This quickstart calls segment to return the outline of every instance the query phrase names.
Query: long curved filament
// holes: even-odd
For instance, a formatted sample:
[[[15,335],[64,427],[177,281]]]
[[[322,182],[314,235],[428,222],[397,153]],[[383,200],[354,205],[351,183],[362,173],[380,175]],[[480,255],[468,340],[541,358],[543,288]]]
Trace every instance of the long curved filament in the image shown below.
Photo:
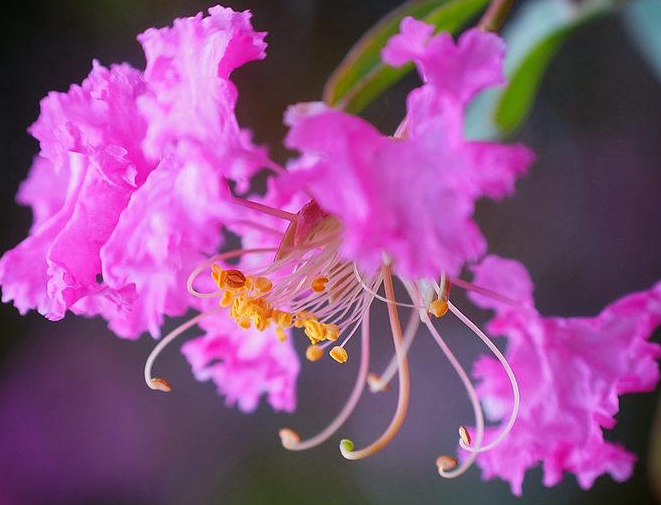
[[[378,376],[369,375],[368,380],[369,388],[372,393],[383,391],[388,385],[397,372],[398,366],[398,359],[396,354],[395,354],[382,374]],[[404,332],[403,338],[405,351],[407,354],[420,326],[420,319],[418,311],[414,310],[408,320]]]
[[[467,374],[450,349],[426,315],[423,321],[441,349],[448,359],[462,381],[470,399],[474,413],[476,425],[475,442],[478,447],[481,443],[484,435],[484,419],[482,409],[475,389]],[[477,456],[477,452],[471,452],[467,458],[456,468],[450,471],[439,468],[439,474],[446,479],[455,478],[466,472],[472,465]]]
[[[520,404],[520,392],[516,378],[509,364],[504,356],[487,336],[467,317],[455,306],[450,302],[448,302],[449,308],[456,316],[484,342],[501,364],[510,381],[513,397],[513,407],[507,423],[498,436],[488,444],[482,447],[473,447],[465,442],[462,437],[460,440],[461,447],[467,451],[477,453],[489,451],[495,447],[504,440],[511,430],[516,420]]]
[[[398,359],[399,395],[395,414],[389,425],[379,438],[365,448],[358,450],[353,450],[353,442],[347,439],[340,441],[340,450],[344,458],[351,460],[363,459],[376,453],[385,447],[394,437],[402,426],[408,408],[410,387],[408,369],[408,363],[404,346],[401,325],[399,318],[395,298],[390,264],[383,264],[384,285],[388,304],[388,310],[394,344]]]
[[[159,390],[167,392],[171,391],[171,386],[169,382],[164,379],[152,377],[152,368],[156,359],[165,347],[167,346],[180,335],[203,319],[218,312],[220,308],[204,312],[190,319],[176,328],[158,342],[149,355],[145,363],[144,370],[144,378],[147,385],[154,390]]]
[[[296,433],[288,429],[281,430],[281,439],[284,447],[289,450],[298,451],[309,449],[319,445],[327,440],[343,425],[354,410],[363,392],[369,367],[369,314],[365,314],[362,319],[361,340],[361,359],[357,378],[351,393],[346,403],[339,413],[328,426],[316,435],[306,440],[298,441]]]

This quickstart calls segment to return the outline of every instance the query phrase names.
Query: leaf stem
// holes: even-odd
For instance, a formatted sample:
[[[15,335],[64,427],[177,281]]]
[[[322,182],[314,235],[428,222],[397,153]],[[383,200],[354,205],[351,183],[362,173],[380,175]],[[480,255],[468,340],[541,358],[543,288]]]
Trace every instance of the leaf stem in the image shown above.
[[[515,1],[516,0],[492,0],[489,5],[489,6],[476,26],[484,31],[497,32],[501,29]]]

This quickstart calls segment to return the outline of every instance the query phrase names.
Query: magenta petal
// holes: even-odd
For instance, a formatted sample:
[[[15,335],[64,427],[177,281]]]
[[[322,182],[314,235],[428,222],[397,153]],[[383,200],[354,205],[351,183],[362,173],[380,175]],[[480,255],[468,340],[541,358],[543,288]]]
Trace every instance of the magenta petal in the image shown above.
[[[615,416],[619,409],[619,394],[653,390],[659,379],[658,359],[661,354],[661,346],[648,340],[661,321],[661,283],[648,290],[628,295],[609,305],[596,317],[574,318],[541,317],[532,306],[532,283],[524,267],[515,261],[490,256],[474,269],[476,283],[522,302],[522,307],[487,299],[480,295],[470,295],[477,305],[497,311],[489,326],[491,333],[508,337],[507,358],[522,390],[519,415],[510,435],[495,449],[479,456],[477,461],[485,478],[499,477],[509,481],[515,494],[520,494],[523,475],[527,469],[542,463],[544,470],[544,483],[549,486],[560,482],[564,471],[574,473],[582,487],[589,488],[598,476],[608,472],[617,481],[627,479],[631,474],[635,457],[623,448],[605,441],[602,433],[616,424]],[[474,375],[480,381],[478,391],[490,419],[506,419],[511,408],[511,392],[507,378],[496,360],[484,357],[475,364]]]
[[[211,316],[199,324],[207,333],[202,337],[189,341],[182,347],[182,351],[188,360],[197,379],[201,381],[212,380],[216,386],[219,393],[225,397],[227,406],[238,405],[239,409],[247,413],[253,412],[257,407],[262,394],[267,396],[268,401],[275,410],[292,411],[296,406],[295,383],[300,366],[290,338],[285,342],[280,342],[272,331],[243,330],[223,315]]]
[[[492,33],[484,32],[477,28],[471,29],[463,33],[455,45],[450,35],[445,32],[433,36],[433,27],[423,22],[407,16],[401,23],[401,32],[390,39],[383,51],[382,55],[385,62],[395,66],[400,66],[409,61],[414,61],[423,80],[435,88],[437,93],[448,96],[464,105],[480,91],[488,87],[505,83],[503,64],[505,49],[504,40]]]
[[[254,147],[249,132],[240,129],[234,111],[238,93],[229,76],[234,69],[248,61],[265,58],[265,32],[255,32],[252,27],[249,12],[235,12],[228,8],[214,7],[209,10],[209,16],[205,17],[200,13],[194,17],[176,19],[172,27],[149,29],[138,37],[144,49],[147,61],[145,78],[151,92],[140,99],[140,107],[149,122],[144,148],[150,157],[158,159],[181,143],[194,147],[209,158],[214,157],[226,176],[239,181],[246,190],[248,178],[259,169],[270,164],[264,149]]]

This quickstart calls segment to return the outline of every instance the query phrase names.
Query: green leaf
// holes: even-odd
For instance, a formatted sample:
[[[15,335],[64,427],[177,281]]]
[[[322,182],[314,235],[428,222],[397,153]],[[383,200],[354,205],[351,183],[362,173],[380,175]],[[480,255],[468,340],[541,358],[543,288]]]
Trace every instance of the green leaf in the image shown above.
[[[578,6],[568,0],[536,0],[525,5],[517,17],[506,28],[503,34],[508,50],[505,62],[505,71],[508,82],[506,86],[482,93],[469,108],[467,116],[467,133],[470,138],[497,138],[511,134],[521,126],[529,114],[540,86],[543,77],[562,44],[575,29],[587,23],[595,17],[611,10],[615,4],[610,0],[586,0]]]
[[[394,68],[381,63],[381,51],[390,37],[399,31],[399,24],[404,17],[409,15],[422,20],[435,26],[437,32],[441,31],[456,32],[479,12],[487,4],[489,0],[411,0],[385,17],[365,34],[351,50],[330,77],[324,89],[324,99],[328,104],[353,113],[360,112],[378,96],[402,78],[413,69],[413,65],[409,64],[398,68]]]
[[[637,0],[627,4],[623,9],[624,21],[627,28],[628,34],[641,55],[661,82],[661,1],[657,0]]]

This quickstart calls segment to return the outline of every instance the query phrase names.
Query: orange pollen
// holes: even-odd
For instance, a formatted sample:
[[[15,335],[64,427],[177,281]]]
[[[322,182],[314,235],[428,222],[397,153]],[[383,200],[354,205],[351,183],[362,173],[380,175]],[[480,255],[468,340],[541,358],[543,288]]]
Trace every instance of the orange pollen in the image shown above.
[[[324,291],[326,287],[326,285],[329,281],[329,279],[325,277],[317,277],[312,281],[311,286],[312,290],[319,293]]]
[[[331,349],[330,353],[329,353],[332,358],[339,363],[343,363],[347,362],[348,358],[348,355],[346,351],[343,347],[339,346],[336,346]]]
[[[323,357],[324,351],[320,346],[316,345],[309,345],[306,350],[306,357],[309,361],[313,362],[317,361]]]
[[[226,271],[225,282],[228,287],[236,289],[244,287],[246,283],[246,276],[242,272],[238,270],[233,269]]]
[[[271,290],[273,284],[268,278],[264,277],[257,277],[254,282],[254,286],[257,291],[262,294],[267,292]]]
[[[428,311],[438,318],[442,317],[447,313],[449,308],[447,300],[443,299],[435,299],[430,305]]]

